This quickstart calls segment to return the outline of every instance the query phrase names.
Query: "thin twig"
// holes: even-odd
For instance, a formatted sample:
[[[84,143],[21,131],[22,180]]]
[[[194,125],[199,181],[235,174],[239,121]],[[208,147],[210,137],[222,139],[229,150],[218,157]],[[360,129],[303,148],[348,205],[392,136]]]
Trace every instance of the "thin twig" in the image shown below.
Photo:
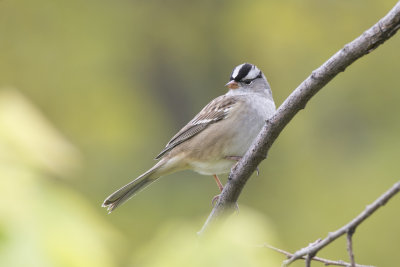
[[[311,267],[311,262],[313,257],[309,254],[307,256],[306,254],[305,266],[307,267]]]
[[[381,207],[390,199],[397,193],[400,191],[400,181],[393,185],[390,189],[383,194],[371,204],[367,206],[365,210],[362,212],[350,222],[334,232],[329,233],[327,237],[319,242],[310,245],[295,252],[292,257],[284,261],[284,266],[288,266],[288,265],[296,260],[301,258],[309,254],[316,254],[320,250],[341,236],[348,233],[352,228],[354,232],[356,228],[359,225]]]
[[[332,266],[339,266],[352,267],[351,263],[346,262],[341,260],[337,261],[327,259],[319,257],[313,257],[311,260],[320,262],[327,266],[331,265]],[[267,244],[265,244],[262,246],[268,248],[285,255],[288,258],[292,257],[294,255],[291,253],[278,248],[272,246]],[[355,264],[355,267],[375,267],[373,266],[365,265]],[[301,259],[305,260],[307,256],[303,256]]]
[[[355,262],[353,250],[353,246],[352,237],[355,231],[355,228],[350,228],[347,232],[347,249],[348,251],[351,264],[352,264],[351,267],[355,267]]]
[[[400,0],[389,13],[377,23],[353,41],[347,44],[317,69],[313,71],[309,77],[300,84],[284,102],[277,111],[266,123],[248,151],[235,166],[232,170],[217,203],[214,207],[199,233],[202,234],[216,221],[227,215],[232,214],[236,203],[246,183],[261,161],[265,159],[270,148],[284,128],[299,111],[304,108],[308,102],[314,95],[337,75],[344,70],[359,58],[371,52],[395,34],[400,27]]]

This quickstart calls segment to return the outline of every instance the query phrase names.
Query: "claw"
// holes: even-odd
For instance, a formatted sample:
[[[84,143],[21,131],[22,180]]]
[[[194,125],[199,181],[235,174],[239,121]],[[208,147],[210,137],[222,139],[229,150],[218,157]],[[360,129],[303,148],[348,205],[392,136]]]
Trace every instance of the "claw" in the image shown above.
[[[215,196],[214,196],[212,200],[212,206],[214,207],[218,200],[220,196],[220,194]]]

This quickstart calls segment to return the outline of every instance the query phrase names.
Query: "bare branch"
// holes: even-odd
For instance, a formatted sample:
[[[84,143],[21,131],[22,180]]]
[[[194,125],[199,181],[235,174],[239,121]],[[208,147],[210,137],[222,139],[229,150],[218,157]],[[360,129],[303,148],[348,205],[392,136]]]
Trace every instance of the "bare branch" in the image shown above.
[[[315,242],[310,245],[295,252],[292,257],[285,261],[284,262],[284,266],[287,266],[291,263],[298,259],[302,258],[307,255],[314,255],[320,250],[341,236],[345,234],[350,234],[350,239],[356,228],[360,224],[382,206],[397,193],[400,191],[400,181],[393,185],[390,189],[383,194],[370,205],[368,205],[364,211],[347,224],[334,232],[329,233],[327,237],[319,242]],[[349,249],[350,257],[353,264],[354,262],[354,256],[352,256],[352,250]],[[350,241],[349,247],[352,246]]]
[[[307,267],[311,267],[311,261],[313,257],[309,254],[307,256],[306,254],[305,266]]]
[[[355,228],[350,228],[347,232],[347,249],[348,251],[351,264],[351,267],[355,267],[355,261],[354,257],[352,241],[352,237],[355,231]]]
[[[265,159],[270,148],[283,129],[300,110],[304,108],[310,99],[322,88],[338,74],[343,71],[354,62],[361,57],[371,52],[395,34],[400,27],[400,1],[395,6],[386,16],[356,39],[346,45],[321,66],[312,72],[310,76],[300,84],[284,102],[277,111],[266,123],[248,151],[232,170],[229,176],[228,181],[223,190],[220,197],[199,233],[200,234],[204,233],[215,221],[223,217],[222,215],[228,215],[232,213],[239,196],[247,181],[260,163]]]
[[[339,260],[340,261],[335,261],[318,257],[314,257],[310,260],[321,262],[325,264],[323,265],[330,266],[328,265],[334,266],[338,266],[353,267],[351,263],[346,262]],[[293,254],[289,252],[283,250],[272,246],[267,244],[265,244],[262,246],[273,250],[285,255],[288,259],[289,258],[293,257]],[[354,267],[375,267],[373,266],[365,265],[355,264]],[[305,256],[301,257],[301,259],[306,260],[307,258],[308,257]]]

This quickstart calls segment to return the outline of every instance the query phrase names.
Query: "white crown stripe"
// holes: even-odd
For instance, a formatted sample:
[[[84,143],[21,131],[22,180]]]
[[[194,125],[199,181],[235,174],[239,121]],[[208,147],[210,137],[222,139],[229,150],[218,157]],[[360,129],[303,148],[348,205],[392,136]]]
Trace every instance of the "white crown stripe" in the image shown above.
[[[248,72],[246,76],[241,78],[240,80],[252,80],[256,78],[259,75],[260,71],[255,65],[252,65],[250,70]],[[231,77],[232,79],[236,79],[244,66],[247,63],[243,63],[235,68],[232,73]]]
[[[232,74],[232,78],[236,78],[239,72],[243,65],[245,65],[245,63],[244,63],[240,65],[235,68]]]
[[[247,79],[251,80],[257,77],[260,71],[257,67],[253,66],[253,67],[245,77],[243,80],[247,80]]]

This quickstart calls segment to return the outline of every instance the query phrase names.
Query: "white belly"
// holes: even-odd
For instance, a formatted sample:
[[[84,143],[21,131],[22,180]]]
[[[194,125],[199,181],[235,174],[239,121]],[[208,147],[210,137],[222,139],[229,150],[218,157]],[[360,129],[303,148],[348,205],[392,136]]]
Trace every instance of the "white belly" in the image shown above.
[[[199,173],[203,175],[210,175],[228,173],[232,167],[232,166],[237,162],[233,160],[229,160],[224,159],[220,160],[211,162],[201,162],[197,161],[191,163],[191,166],[194,171]]]
[[[241,130],[235,130],[233,136],[231,130],[229,137],[225,140],[230,140],[222,146],[220,153],[213,153],[213,155],[219,154],[216,158],[210,159],[204,158],[200,162],[200,160],[192,162],[190,164],[191,169],[203,175],[208,175],[228,173],[232,167],[237,162],[234,160],[227,160],[226,157],[232,156],[237,157],[241,157],[246,153],[268,118],[275,112],[275,103],[269,100],[256,97],[252,97],[249,101],[249,104],[252,108],[255,104],[257,107],[256,111],[250,117],[243,113],[242,118],[238,117],[235,127]]]

